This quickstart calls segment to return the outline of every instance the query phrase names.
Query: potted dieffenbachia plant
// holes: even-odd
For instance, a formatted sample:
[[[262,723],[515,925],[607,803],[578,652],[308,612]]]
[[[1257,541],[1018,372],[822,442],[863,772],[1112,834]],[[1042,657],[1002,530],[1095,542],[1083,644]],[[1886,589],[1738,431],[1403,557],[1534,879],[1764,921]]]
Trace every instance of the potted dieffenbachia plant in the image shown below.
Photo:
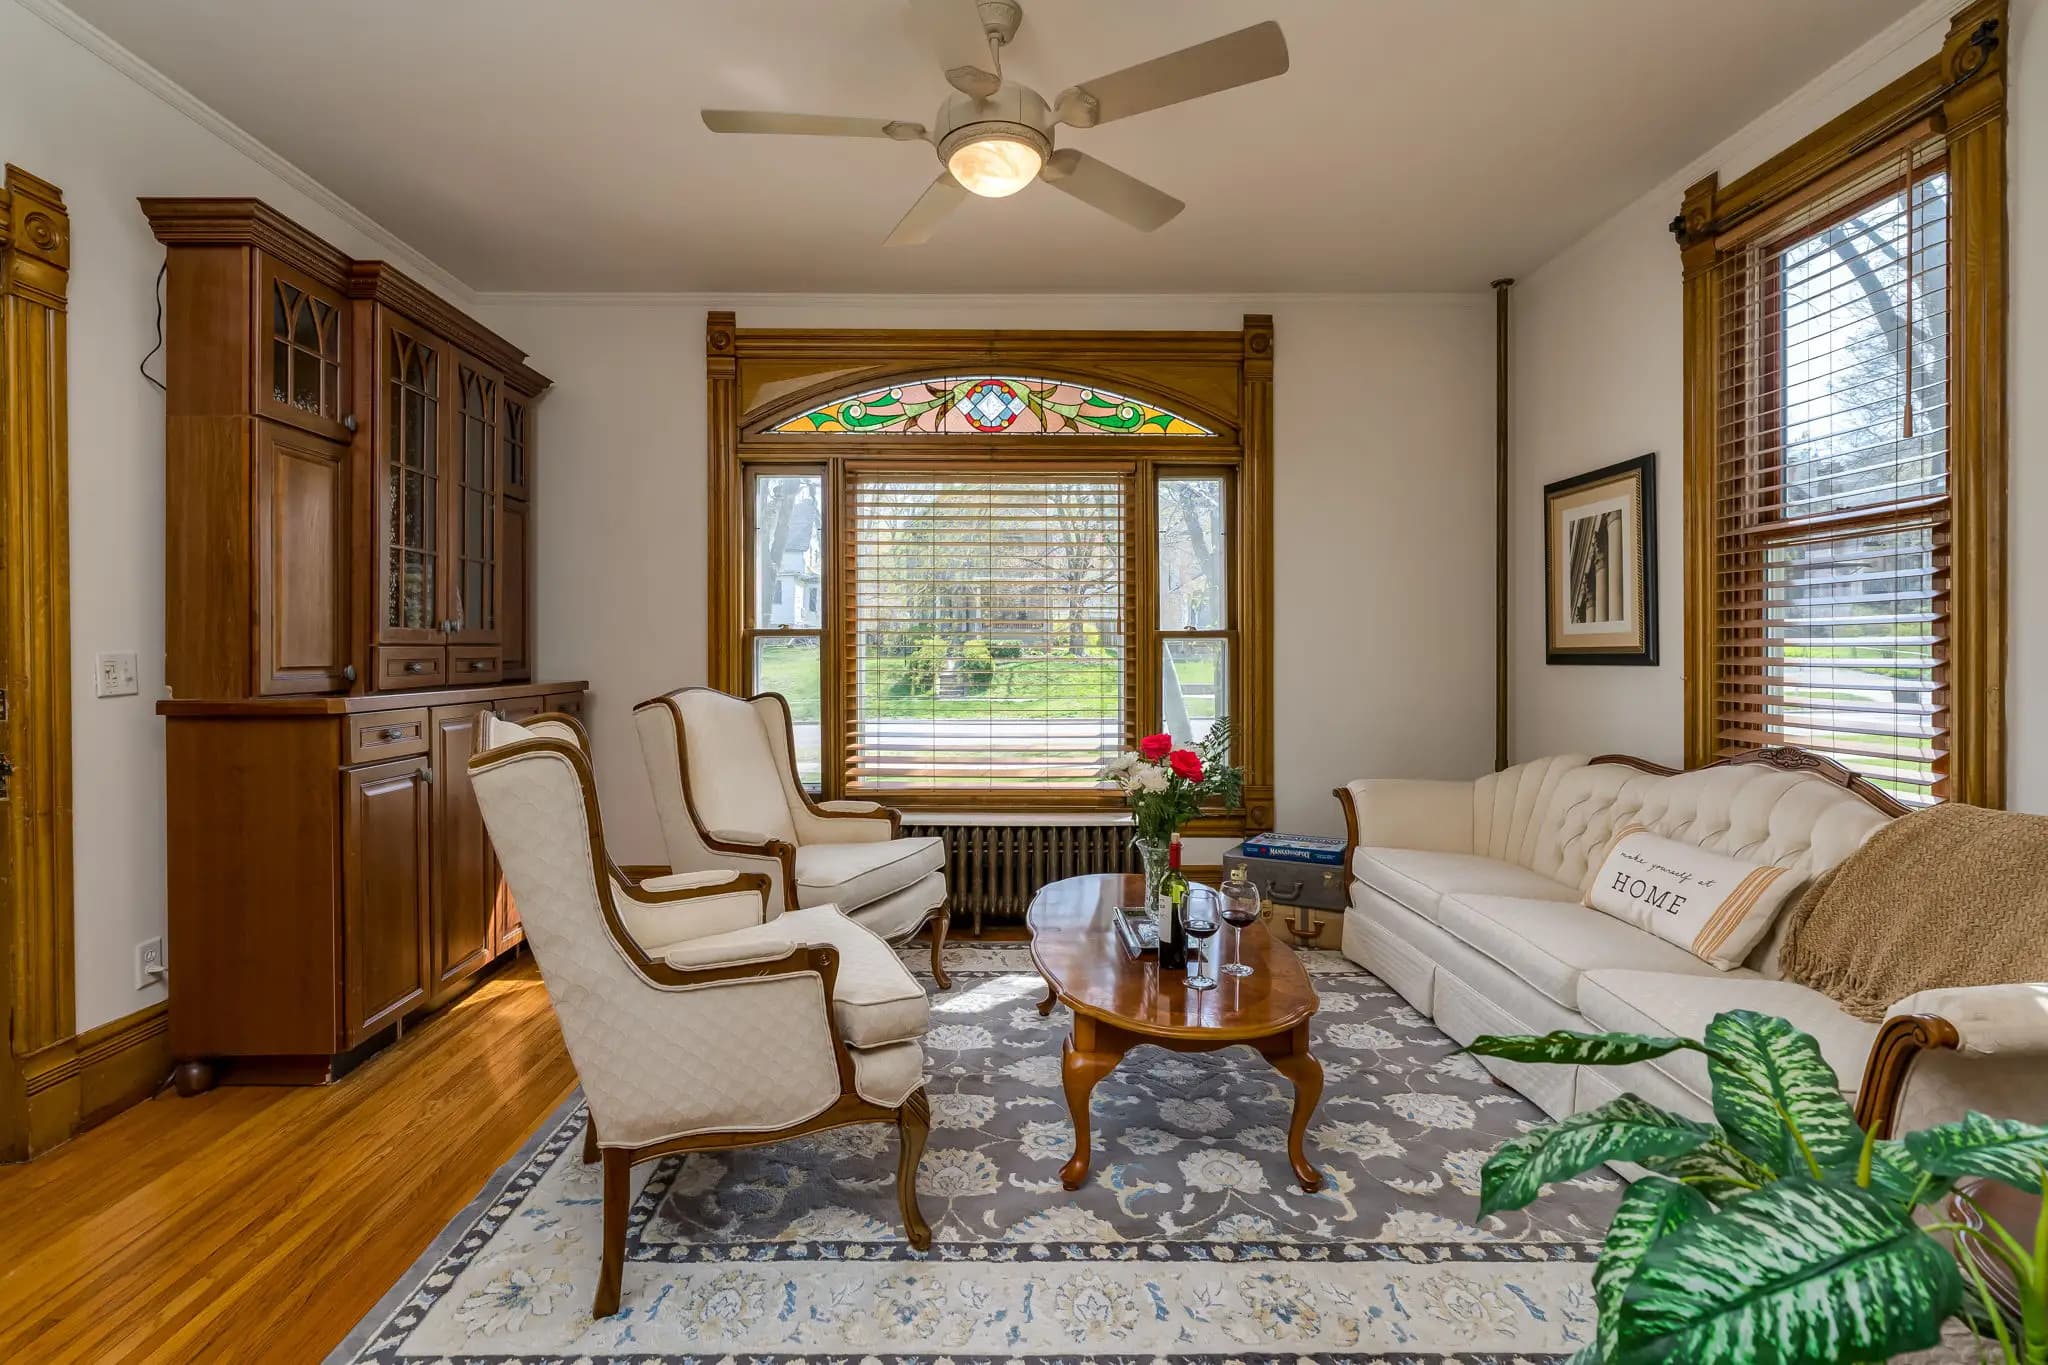
[[[1937,1344],[1945,1321],[1962,1315],[2015,1365],[2048,1365],[2048,1212],[2044,1212],[2030,1248],[1987,1216],[1981,1232],[1948,1223],[1919,1223],[1916,1211],[1948,1195],[1959,1177],[1979,1177],[2038,1192],[2048,1186],[2048,1128],[1978,1115],[1888,1141],[1861,1131],[1815,1041],[1783,1019],[1747,1010],[1717,1014],[1701,1041],[1624,1033],[1480,1037],[1469,1052],[1522,1063],[1626,1065],[1689,1049],[1706,1055],[1716,1124],[1677,1115],[1631,1094],[1532,1131],[1500,1147],[1481,1171],[1481,1214],[1525,1206],[1549,1185],[1615,1160],[1635,1163],[1654,1173],[1631,1186],[1615,1214],[1594,1272],[1598,1338],[1577,1357],[1585,1365],[1675,1361],[1779,1365],[1876,1360]],[[1986,1256],[2004,1263],[2018,1289],[2020,1322],[2002,1316],[1981,1270]],[[1958,1252],[1931,1234],[1958,1232]]]

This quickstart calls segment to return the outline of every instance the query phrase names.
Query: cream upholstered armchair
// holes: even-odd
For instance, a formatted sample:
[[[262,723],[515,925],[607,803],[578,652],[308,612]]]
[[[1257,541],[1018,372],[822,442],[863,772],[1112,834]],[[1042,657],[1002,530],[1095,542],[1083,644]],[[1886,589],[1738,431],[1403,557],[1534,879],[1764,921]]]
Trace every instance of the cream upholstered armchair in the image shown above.
[[[468,762],[472,783],[590,1108],[584,1160],[603,1160],[603,1250],[592,1313],[605,1318],[619,1309],[632,1166],[676,1152],[751,1146],[854,1123],[893,1122],[900,1135],[897,1193],[909,1243],[924,1250],[931,1234],[916,1202],[915,1175],[930,1126],[921,1041],[929,1022],[929,998],[889,946],[827,905],[778,915],[764,898],[768,879],[759,873],[700,870],[634,882],[607,854],[586,743],[577,721],[550,713],[524,726],[487,718],[481,751]]]
[[[742,699],[705,687],[688,687],[645,702],[635,708],[635,719],[672,872],[725,866],[764,874],[770,879],[769,902],[787,912],[831,903],[890,943],[903,943],[930,923],[932,972],[940,990],[951,986],[941,960],[949,919],[942,843],[937,838],[902,838],[900,814],[872,801],[813,801],[797,777],[791,716],[785,698],[772,692]]]

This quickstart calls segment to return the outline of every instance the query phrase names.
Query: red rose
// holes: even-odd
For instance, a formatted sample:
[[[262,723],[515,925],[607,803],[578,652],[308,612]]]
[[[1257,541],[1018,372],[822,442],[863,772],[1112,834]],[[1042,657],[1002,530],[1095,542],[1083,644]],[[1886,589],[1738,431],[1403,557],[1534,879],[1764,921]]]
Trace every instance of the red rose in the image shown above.
[[[1190,782],[1199,783],[1203,777],[1202,761],[1194,751],[1184,750],[1172,750],[1168,758],[1169,766],[1174,773]]]
[[[1144,736],[1138,743],[1138,754],[1144,759],[1151,762],[1156,762],[1166,757],[1172,748],[1173,742],[1171,735],[1166,733]]]

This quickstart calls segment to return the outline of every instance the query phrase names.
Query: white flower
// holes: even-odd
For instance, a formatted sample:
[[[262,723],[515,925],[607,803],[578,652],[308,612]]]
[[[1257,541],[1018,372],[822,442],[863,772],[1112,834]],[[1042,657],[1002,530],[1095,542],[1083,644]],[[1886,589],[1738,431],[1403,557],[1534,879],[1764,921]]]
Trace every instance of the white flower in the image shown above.
[[[1325,1036],[1331,1043],[1344,1048],[1375,1051],[1396,1049],[1402,1046],[1401,1040],[1391,1033],[1375,1025],[1366,1023],[1346,1022],[1328,1025]]]
[[[1197,1132],[1212,1132],[1225,1126],[1231,1121],[1231,1109],[1221,1101],[1212,1098],[1186,1099],[1176,1097],[1163,1101],[1158,1108],[1160,1117],[1175,1127]]]
[[[994,1041],[990,1031],[977,1025],[963,1024],[945,1024],[929,1030],[925,1037],[926,1045],[933,1048],[954,1051],[985,1050],[993,1047]]]
[[[1063,1121],[1030,1121],[1025,1123],[1019,1141],[1020,1155],[1029,1161],[1064,1160],[1072,1149],[1073,1135],[1070,1125]]]
[[[520,1331],[530,1316],[549,1316],[556,1299],[569,1291],[570,1285],[555,1280],[555,1269],[550,1266],[535,1270],[524,1267],[511,1267],[467,1297],[456,1311],[456,1318],[470,1335]]]
[[[1480,1149],[1462,1149],[1446,1154],[1442,1161],[1443,1170],[1453,1184],[1463,1193],[1475,1196],[1481,1192],[1480,1173],[1491,1152]]]
[[[992,1161],[980,1151],[961,1149],[941,1149],[924,1154],[918,1174],[918,1187],[925,1192],[944,1199],[994,1194],[1000,1187],[999,1175]]]
[[[1388,1109],[1412,1122],[1425,1127],[1444,1129],[1467,1129],[1475,1126],[1475,1114],[1466,1102],[1451,1095],[1435,1093],[1409,1093],[1388,1096],[1383,1102]]]
[[[993,1096],[963,1093],[947,1093],[930,1095],[933,1127],[974,1130],[984,1127],[996,1114],[997,1106]]]
[[[1129,789],[1143,793],[1158,793],[1166,791],[1170,784],[1169,776],[1165,770],[1154,765],[1146,764],[1138,768],[1130,775],[1127,785]]]
[[[1363,1158],[1404,1156],[1406,1150],[1392,1138],[1388,1130],[1380,1125],[1368,1122],[1330,1121],[1317,1126],[1311,1134],[1316,1147]]]
[[[1113,759],[1099,771],[1098,781],[1122,781],[1124,776],[1143,761],[1135,752],[1125,752]]]
[[[1207,1193],[1221,1193],[1236,1190],[1252,1193],[1263,1191],[1268,1187],[1261,1165],[1237,1152],[1223,1149],[1204,1149],[1190,1154],[1181,1160],[1180,1169],[1183,1177],[1191,1187]]]
[[[1011,1226],[1002,1236],[1005,1241],[1026,1243],[1075,1242],[1102,1244],[1122,1241],[1123,1237],[1112,1224],[1094,1213],[1070,1204],[1059,1204],[1033,1215]]]
[[[1183,1141],[1178,1135],[1147,1126],[1124,1131],[1115,1140],[1134,1155],[1144,1156],[1162,1154],[1178,1147]]]

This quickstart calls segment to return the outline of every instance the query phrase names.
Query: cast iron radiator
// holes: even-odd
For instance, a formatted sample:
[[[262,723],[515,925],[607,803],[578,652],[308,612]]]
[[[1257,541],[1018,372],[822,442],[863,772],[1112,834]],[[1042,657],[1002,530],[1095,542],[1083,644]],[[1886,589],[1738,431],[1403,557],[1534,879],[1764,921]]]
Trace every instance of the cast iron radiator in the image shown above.
[[[904,835],[940,837],[946,849],[946,869],[953,924],[979,932],[985,924],[1021,924],[1035,891],[1049,882],[1084,874],[1140,871],[1128,824],[1015,824],[921,823],[906,817]]]

